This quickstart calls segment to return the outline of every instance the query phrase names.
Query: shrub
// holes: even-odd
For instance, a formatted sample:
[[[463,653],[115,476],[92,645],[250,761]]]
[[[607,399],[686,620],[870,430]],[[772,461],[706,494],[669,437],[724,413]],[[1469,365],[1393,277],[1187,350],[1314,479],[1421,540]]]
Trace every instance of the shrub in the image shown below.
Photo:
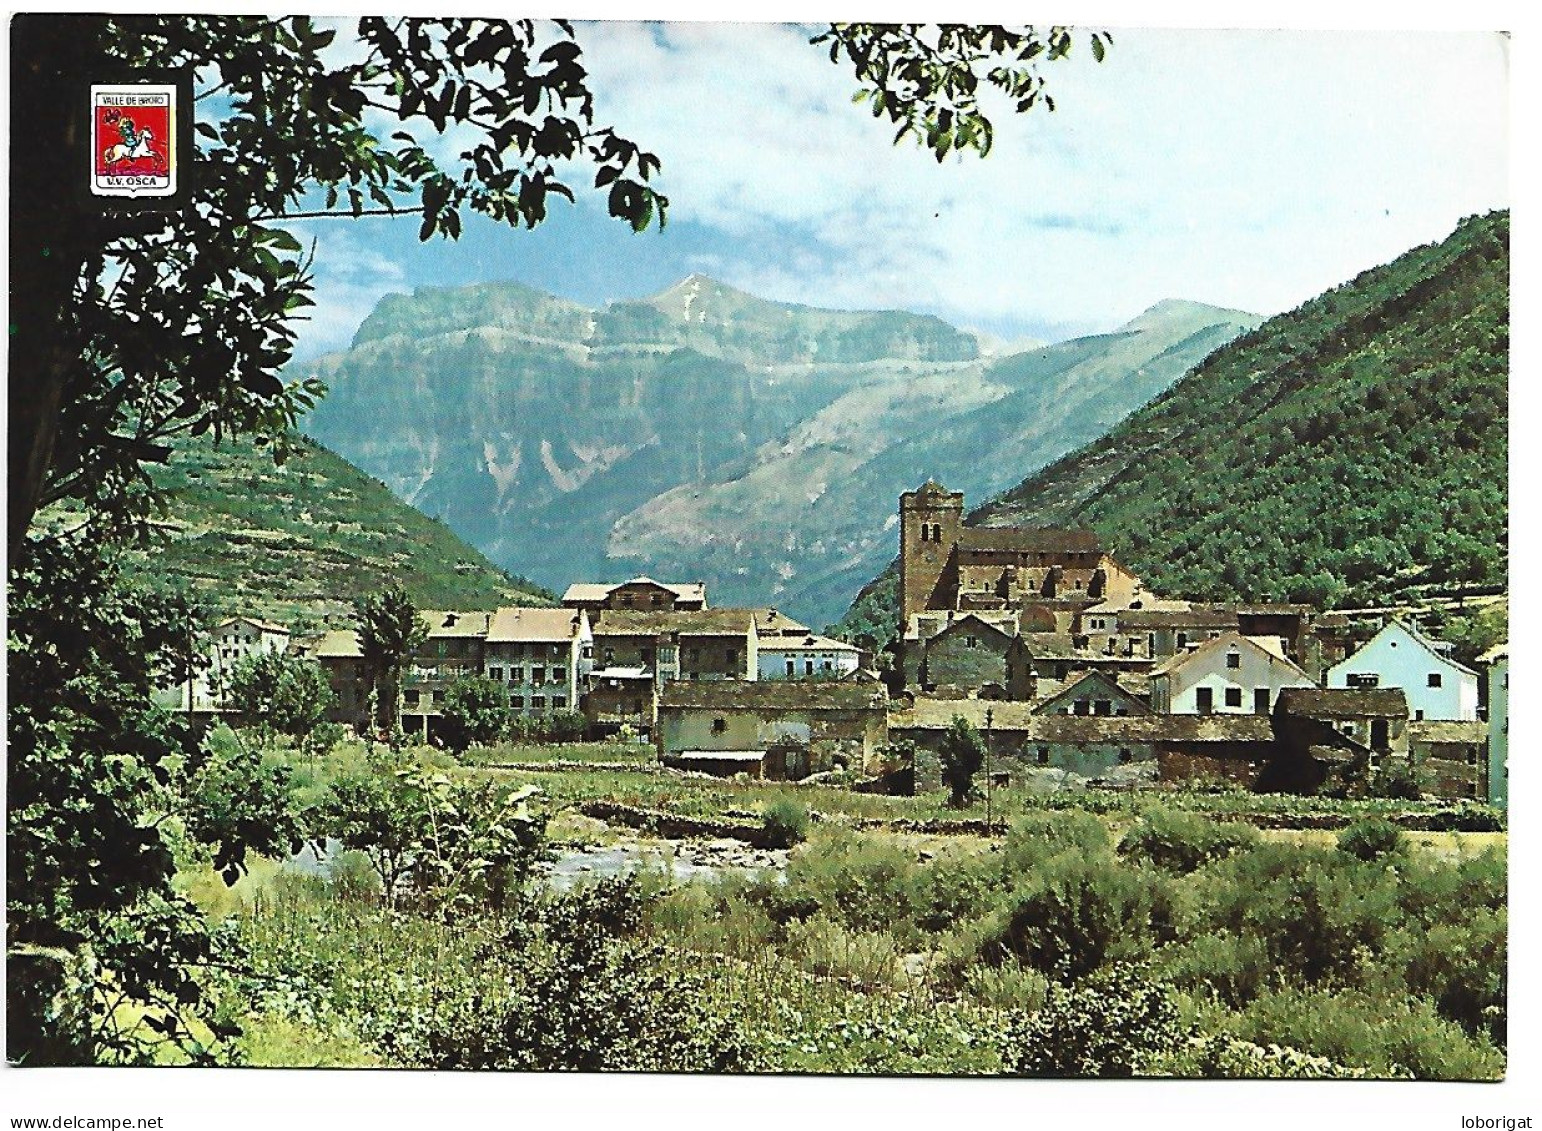
[[[452,682],[445,688],[439,723],[439,733],[450,750],[460,753],[472,745],[487,745],[495,742],[507,732],[511,718],[509,697],[505,684],[477,675],[467,675]]]
[[[1483,1034],[1501,1047],[1507,1042],[1507,996],[1506,992],[1507,914],[1480,907],[1463,916],[1460,921],[1440,923],[1425,929],[1401,933],[1390,948],[1400,956],[1400,971],[1409,990],[1432,1000],[1441,1016],[1461,1025],[1469,1034]]]
[[[1386,856],[1400,854],[1406,850],[1406,838],[1397,826],[1382,818],[1370,817],[1356,822],[1341,832],[1337,839],[1337,849],[1361,860],[1370,861]]]
[[[1124,835],[1117,848],[1120,854],[1137,858],[1169,871],[1189,873],[1208,863],[1255,844],[1260,840],[1257,831],[1249,826],[1228,822],[1217,822],[1195,814],[1157,809],[1149,812]]]
[[[1460,1026],[1439,1016],[1428,1000],[1410,996],[1389,997],[1358,991],[1281,988],[1260,997],[1237,1019],[1237,1036],[1260,1043],[1284,1043],[1344,1065],[1365,1068],[1377,1076],[1395,1078],[1411,1075],[1419,1079],[1466,1080],[1496,1079],[1504,1073],[1504,1055],[1485,1038],[1469,1036]]]
[[[1013,1025],[1008,1034],[1007,1057],[1010,1072],[1028,1076],[1091,1077],[1127,1077],[1148,1072],[1153,1060],[1176,1051],[1186,1037],[1176,1005],[1167,987],[1147,980],[1129,967],[1119,966],[1072,987],[1050,986],[1044,1009]]]
[[[986,753],[984,741],[976,729],[963,716],[955,716],[949,729],[944,733],[939,749],[942,777],[950,792],[949,805],[955,808],[966,808],[976,796],[973,780],[974,776],[982,767]]]
[[[771,847],[789,848],[802,842],[806,837],[809,824],[809,816],[805,806],[793,800],[781,799],[772,802],[765,807],[762,814],[763,828]]]
[[[1109,860],[1088,860],[1067,854],[1053,858],[1008,899],[1008,906],[994,917],[994,930],[988,935],[980,957],[997,965],[1010,956],[1063,981],[1072,981],[1093,972],[1109,958],[1134,956],[1148,949],[1166,912],[1165,891],[1156,877],[1121,868]]]
[[[1271,959],[1262,940],[1254,936],[1239,936],[1227,933],[1200,933],[1164,955],[1164,967],[1174,985],[1191,992],[1211,995],[1231,1008],[1241,1008],[1273,984]]]
[[[791,859],[786,872],[786,885],[790,895],[812,897],[821,909],[857,931],[892,930],[914,921],[916,864],[913,854],[882,835],[847,834],[818,839]]]

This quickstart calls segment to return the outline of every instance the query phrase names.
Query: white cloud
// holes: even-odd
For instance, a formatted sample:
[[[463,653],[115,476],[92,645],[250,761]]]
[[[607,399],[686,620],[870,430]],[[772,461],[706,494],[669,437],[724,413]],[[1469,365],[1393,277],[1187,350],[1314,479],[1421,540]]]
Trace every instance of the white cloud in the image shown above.
[[[1115,324],[1165,296],[1192,297],[1272,314],[1413,245],[1444,235],[1461,215],[1505,204],[1505,63],[1503,41],[1491,34],[1123,31],[1101,67],[1084,56],[1047,68],[1059,110],[1000,120],[995,153],[936,162],[916,147],[890,145],[891,129],[849,102],[854,80],[790,25],[596,25],[579,28],[599,99],[598,115],[661,155],[673,216],[712,226],[723,242],[724,279],[774,297],[817,304],[928,307],[962,321],[985,318],[1087,326]],[[787,241],[786,260],[757,242],[770,237]]]
[[[384,294],[410,289],[403,266],[369,246],[369,229],[357,226],[372,221],[300,220],[286,225],[308,250],[314,246],[313,274],[318,305],[306,309],[306,319],[298,324],[295,356],[306,361],[323,353],[346,348],[362,322]]]

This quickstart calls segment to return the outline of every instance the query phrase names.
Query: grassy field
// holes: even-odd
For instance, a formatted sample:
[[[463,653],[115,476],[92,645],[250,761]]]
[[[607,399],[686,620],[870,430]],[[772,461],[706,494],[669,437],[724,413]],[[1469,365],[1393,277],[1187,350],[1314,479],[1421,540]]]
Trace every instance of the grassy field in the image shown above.
[[[442,780],[540,787],[533,800],[553,845],[663,846],[671,843],[579,813],[581,803],[603,800],[685,816],[753,823],[778,804],[808,812],[807,832],[775,874],[732,868],[687,883],[647,870],[631,882],[641,917],[564,942],[565,900],[611,899],[592,883],[567,896],[537,896],[532,910],[443,913],[386,904],[364,858],[343,852],[330,878],[255,859],[231,889],[206,868],[187,867],[179,884],[211,919],[230,924],[260,976],[226,985],[223,999],[245,1028],[237,1049],[249,1064],[552,1067],[513,1039],[523,1010],[538,1008],[545,1027],[580,1035],[605,1026],[581,1011],[591,987],[606,987],[607,1009],[646,1013],[661,1032],[719,1026],[682,1047],[735,1049],[729,1068],[797,1072],[990,1074],[1045,1071],[1022,1052],[1054,1028],[1098,1017],[1101,978],[1160,996],[1164,1029],[1124,1067],[1150,1074],[1493,1078],[1504,1071],[1505,833],[1387,833],[1396,843],[1345,839],[1331,828],[1252,828],[1296,812],[1305,824],[1407,810],[1407,805],[1167,791],[1047,796],[1007,788],[994,796],[995,835],[956,831],[958,820],[983,818],[983,808],[949,810],[942,792],[916,797],[859,796],[840,787],[716,779],[661,770],[636,743],[486,749],[460,761],[426,748],[415,753]],[[288,755],[298,798],[317,803],[338,780],[374,771],[362,746],[345,744],[319,760]],[[691,1066],[633,1051],[600,1066]],[[517,923],[528,914],[552,916],[533,950]]]

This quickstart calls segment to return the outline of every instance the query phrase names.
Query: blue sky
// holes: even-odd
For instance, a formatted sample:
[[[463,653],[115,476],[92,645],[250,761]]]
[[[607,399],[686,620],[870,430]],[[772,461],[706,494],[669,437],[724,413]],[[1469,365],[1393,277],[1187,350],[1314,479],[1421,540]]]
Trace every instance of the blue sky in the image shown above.
[[[342,346],[382,293],[509,278],[591,304],[652,293],[695,271],[766,297],[827,307],[916,309],[1007,339],[1054,339],[1113,328],[1163,298],[1187,298],[1273,315],[1417,244],[1441,238],[1465,215],[1507,205],[1507,41],[1487,31],[1208,31],[1112,27],[1116,44],[1100,66],[1085,52],[1046,69],[1058,110],[999,117],[993,154],[935,160],[915,146],[890,144],[891,130],[850,101],[855,82],[792,24],[605,23],[578,26],[597,99],[597,116],[662,157],[659,187],[672,199],[668,228],[638,235],[606,216],[599,196],[563,205],[534,233],[473,222],[459,243],[418,244],[413,221],[318,222],[296,226],[318,240],[318,310],[302,334],[301,357]]]

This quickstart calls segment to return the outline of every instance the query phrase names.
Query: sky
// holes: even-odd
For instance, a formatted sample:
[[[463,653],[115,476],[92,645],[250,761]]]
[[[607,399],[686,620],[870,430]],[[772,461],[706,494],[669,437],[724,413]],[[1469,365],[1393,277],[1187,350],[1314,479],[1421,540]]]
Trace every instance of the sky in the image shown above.
[[[458,242],[417,243],[414,220],[317,221],[296,226],[317,245],[318,310],[301,335],[300,357],[343,347],[382,293],[510,279],[593,305],[650,294],[699,272],[767,298],[835,309],[914,309],[1007,341],[1053,340],[1115,328],[1163,298],[1191,299],[1268,315],[1283,311],[1418,244],[1440,239],[1465,215],[1507,206],[1507,38],[1490,31],[1179,30],[1110,26],[1115,43],[1100,65],[1081,42],[1071,58],[1044,68],[1057,110],[998,115],[992,154],[935,158],[912,143],[892,144],[892,129],[851,100],[856,80],[808,42],[810,27],[784,23],[590,22],[577,25],[596,98],[596,117],[660,156],[664,166],[655,183],[670,199],[668,227],[639,234],[605,215],[602,195],[581,193],[575,207],[556,200],[549,220],[536,231],[515,231],[475,219]]]

